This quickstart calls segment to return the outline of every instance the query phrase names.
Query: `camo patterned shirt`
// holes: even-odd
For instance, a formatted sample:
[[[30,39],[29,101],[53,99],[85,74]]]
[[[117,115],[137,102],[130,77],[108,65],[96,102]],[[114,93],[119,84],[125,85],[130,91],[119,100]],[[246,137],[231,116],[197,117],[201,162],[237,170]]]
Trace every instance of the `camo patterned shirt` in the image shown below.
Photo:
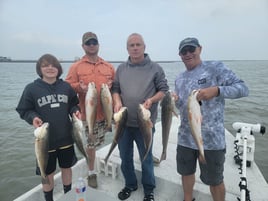
[[[200,65],[191,70],[186,70],[177,76],[175,82],[175,92],[180,99],[175,103],[180,112],[181,122],[178,134],[178,144],[182,146],[198,149],[192,136],[188,120],[188,116],[187,101],[191,91],[195,89],[200,89],[214,86],[218,86],[220,90],[220,95],[209,100],[203,100],[201,108],[202,118],[202,135],[204,147],[205,150],[218,150],[226,148],[224,121],[224,114],[225,98],[234,99],[247,96],[249,92],[247,87],[244,82],[240,79],[229,69],[221,62],[217,61],[203,61]]]

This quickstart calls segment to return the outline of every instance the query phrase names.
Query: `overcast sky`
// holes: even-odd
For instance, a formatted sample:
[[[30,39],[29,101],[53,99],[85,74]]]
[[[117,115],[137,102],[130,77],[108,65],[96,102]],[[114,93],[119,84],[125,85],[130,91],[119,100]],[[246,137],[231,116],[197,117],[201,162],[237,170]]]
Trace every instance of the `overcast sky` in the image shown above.
[[[203,47],[202,58],[206,60],[236,60],[253,59],[268,60],[268,0],[150,0],[35,0],[0,0],[0,56],[10,57],[14,59],[36,59],[45,53],[53,54],[60,59],[73,59],[77,57],[81,57],[84,53],[81,46],[81,38],[84,32],[91,31],[95,32],[98,36],[100,44],[100,50],[99,55],[106,60],[126,60],[128,55],[126,49],[126,39],[131,33],[136,32],[143,35],[146,45],[146,51],[150,56],[152,60],[180,60],[177,53],[179,42],[187,36],[197,37]]]

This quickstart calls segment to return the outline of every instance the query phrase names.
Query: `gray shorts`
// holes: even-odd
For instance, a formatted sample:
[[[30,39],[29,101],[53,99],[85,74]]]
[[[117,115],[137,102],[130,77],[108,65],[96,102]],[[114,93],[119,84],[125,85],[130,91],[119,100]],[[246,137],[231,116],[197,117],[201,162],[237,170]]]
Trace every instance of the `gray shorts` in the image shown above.
[[[105,121],[99,121],[101,122],[96,122],[94,126],[94,130],[93,132],[94,138],[89,138],[88,127],[86,123],[87,122],[83,122],[85,129],[85,133],[87,140],[87,147],[90,148],[95,148],[100,145],[104,143],[105,136],[106,130],[106,126],[107,126]]]
[[[211,186],[218,185],[223,182],[223,176],[225,157],[226,150],[224,149],[222,150],[205,150],[205,154],[206,164],[199,163],[201,175],[200,176],[201,181],[206,184]],[[199,155],[199,151],[189,148],[178,145],[177,148],[177,154],[176,158],[177,164],[177,172],[182,175],[190,175],[195,173],[196,171],[196,163]]]

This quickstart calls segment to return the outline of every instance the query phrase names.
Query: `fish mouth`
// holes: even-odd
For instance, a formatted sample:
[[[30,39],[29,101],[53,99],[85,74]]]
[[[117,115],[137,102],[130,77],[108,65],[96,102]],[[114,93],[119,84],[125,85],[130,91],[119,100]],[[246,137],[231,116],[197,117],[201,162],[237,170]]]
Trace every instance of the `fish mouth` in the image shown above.
[[[192,91],[192,94],[199,93],[199,90],[195,89]]]
[[[201,91],[196,89],[192,91],[192,94],[196,96],[197,96],[197,94]],[[202,101],[200,99],[199,101],[197,100],[200,106],[202,106]]]

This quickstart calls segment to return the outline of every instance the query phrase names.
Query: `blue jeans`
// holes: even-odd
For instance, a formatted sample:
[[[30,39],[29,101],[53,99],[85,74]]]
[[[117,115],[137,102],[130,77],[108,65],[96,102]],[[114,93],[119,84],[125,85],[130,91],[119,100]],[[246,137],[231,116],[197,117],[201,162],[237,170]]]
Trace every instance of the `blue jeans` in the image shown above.
[[[137,180],[135,172],[133,157],[133,151],[134,153],[133,145],[133,141],[135,141],[139,152],[139,156],[142,160],[145,153],[145,148],[143,138],[139,128],[133,127],[126,127],[123,134],[118,143],[118,145],[122,162],[121,163],[121,170],[125,179],[125,186],[131,189],[135,188],[139,185],[137,185]],[[154,192],[152,191],[155,187],[154,166],[153,162],[152,149],[152,145],[146,158],[142,163],[141,161],[142,175],[142,182],[144,190],[144,194],[147,195]],[[153,129],[153,134],[154,132],[154,127]]]

